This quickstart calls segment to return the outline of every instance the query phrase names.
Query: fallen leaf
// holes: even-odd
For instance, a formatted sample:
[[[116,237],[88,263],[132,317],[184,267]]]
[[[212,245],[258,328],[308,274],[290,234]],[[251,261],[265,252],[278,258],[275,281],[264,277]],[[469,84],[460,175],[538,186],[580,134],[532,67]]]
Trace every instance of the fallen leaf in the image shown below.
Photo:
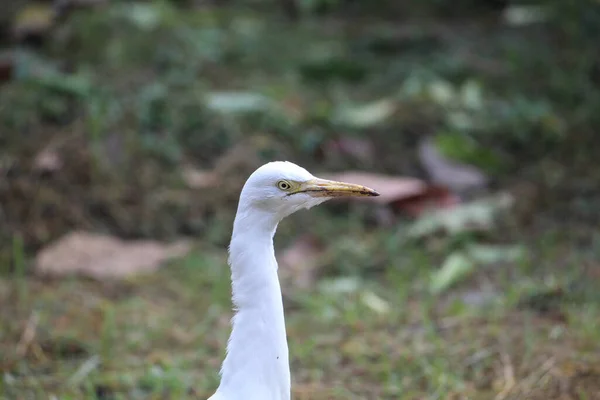
[[[431,138],[425,138],[419,145],[418,153],[421,162],[434,183],[443,185],[458,193],[463,193],[471,190],[483,188],[487,186],[488,180],[485,174],[475,167],[448,159],[442,155]]]
[[[308,289],[312,287],[316,281],[318,269],[320,267],[324,253],[324,247],[316,238],[310,235],[305,235],[296,240],[292,245],[283,251],[279,257],[281,268],[279,269],[282,279],[294,286],[303,289]]]
[[[329,179],[359,184],[369,187],[379,192],[380,196],[371,198],[369,200],[382,204],[390,205],[413,216],[418,216],[426,210],[430,208],[443,208],[452,207],[458,203],[458,198],[443,187],[431,185],[417,178],[392,176],[362,172],[343,172],[345,173],[333,174],[323,173],[319,175]],[[364,198],[357,197],[356,200],[364,200]]]
[[[55,276],[78,275],[90,277],[102,280],[124,278],[136,274],[154,271],[163,263],[169,259],[184,256],[190,249],[190,242],[182,241],[167,245],[159,242],[147,240],[133,241],[124,241],[113,237],[85,232],[72,232],[40,251],[35,259],[35,269],[38,274]]]
[[[438,232],[443,231],[449,234],[454,234],[466,231],[486,231],[491,229],[494,225],[496,216],[502,211],[511,207],[514,202],[512,196],[502,193],[501,194],[488,198],[457,206],[449,210],[434,210],[422,216],[409,228],[408,235],[417,238],[427,236]]]

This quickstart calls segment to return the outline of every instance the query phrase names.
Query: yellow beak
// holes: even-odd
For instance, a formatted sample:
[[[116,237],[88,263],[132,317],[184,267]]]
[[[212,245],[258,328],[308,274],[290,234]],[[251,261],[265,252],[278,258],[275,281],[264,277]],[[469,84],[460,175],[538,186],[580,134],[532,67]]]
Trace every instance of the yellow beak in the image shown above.
[[[334,181],[317,178],[302,183],[295,193],[305,193],[315,197],[348,197],[352,196],[357,197],[379,196],[379,193],[374,190],[364,186],[355,184]]]

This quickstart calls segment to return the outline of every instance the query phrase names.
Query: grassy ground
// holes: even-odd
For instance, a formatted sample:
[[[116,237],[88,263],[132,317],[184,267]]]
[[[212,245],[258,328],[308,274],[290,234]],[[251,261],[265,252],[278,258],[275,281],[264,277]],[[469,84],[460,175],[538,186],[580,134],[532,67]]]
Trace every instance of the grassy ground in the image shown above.
[[[285,299],[295,395],[297,399],[438,399],[458,398],[481,399],[595,399],[600,395],[600,301],[593,280],[599,250],[574,252],[551,241],[532,243],[530,260],[514,265],[500,263],[480,271],[446,295],[431,295],[427,289],[430,275],[435,269],[435,251],[426,243],[402,244],[382,255],[381,244],[399,233],[388,232],[363,232],[372,244],[361,257],[363,270],[354,274],[345,250],[331,256],[335,260],[315,287],[303,290],[287,285]],[[206,398],[215,388],[230,326],[229,280],[224,249],[205,247],[155,274],[120,283],[100,283],[76,279],[56,281],[2,279],[0,289],[2,333],[0,337],[4,396],[11,399],[44,398],[148,399],[153,398]],[[311,230],[336,229],[341,237],[329,244],[341,250],[359,241],[359,233],[349,234],[338,228],[317,225]],[[287,225],[300,230],[299,220],[291,220]],[[331,273],[332,268],[349,271],[342,275]],[[327,219],[326,211],[312,220]]]
[[[422,175],[414,146],[423,135],[436,135],[441,149],[454,158],[474,164],[494,178],[493,187],[512,191],[518,202],[512,214],[484,235],[439,235],[413,240],[406,234],[412,222],[400,219],[393,227],[376,226],[372,207],[327,205],[283,222],[277,242],[279,252],[307,231],[322,240],[328,250],[316,283],[304,289],[287,281],[284,290],[295,399],[600,399],[600,238],[596,232],[599,171],[596,167],[598,118],[596,8],[556,6],[550,19],[543,25],[510,27],[486,14],[462,20],[385,15],[354,7],[343,19],[332,15],[296,23],[245,7],[180,9],[162,1],[142,4],[114,3],[96,10],[81,10],[62,20],[41,49],[18,48],[15,78],[0,90],[1,154],[0,217],[0,394],[9,399],[168,399],[205,398],[215,390],[229,330],[229,276],[225,252],[240,184],[260,161],[288,157],[314,170],[362,169],[401,175]],[[196,238],[193,253],[154,274],[120,282],[39,279],[27,270],[29,255],[73,228],[97,230],[124,237],[169,239],[186,234]],[[501,258],[480,267],[448,290],[432,294],[431,279],[449,254],[476,244],[520,244],[526,256],[515,262]],[[180,173],[188,165],[220,172],[219,190],[189,190]],[[330,150],[332,142],[351,137],[372,143],[378,156],[364,159]],[[63,162],[58,171],[39,171],[34,156],[48,147]],[[25,255],[12,245],[16,236],[24,240]]]

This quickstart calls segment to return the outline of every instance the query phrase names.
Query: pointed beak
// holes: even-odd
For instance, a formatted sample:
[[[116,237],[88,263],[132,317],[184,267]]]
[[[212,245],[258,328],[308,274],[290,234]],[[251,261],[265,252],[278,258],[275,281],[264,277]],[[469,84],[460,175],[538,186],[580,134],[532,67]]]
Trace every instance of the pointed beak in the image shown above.
[[[372,189],[361,185],[334,181],[317,178],[304,182],[295,193],[305,193],[314,197],[364,197],[379,196],[379,193]]]

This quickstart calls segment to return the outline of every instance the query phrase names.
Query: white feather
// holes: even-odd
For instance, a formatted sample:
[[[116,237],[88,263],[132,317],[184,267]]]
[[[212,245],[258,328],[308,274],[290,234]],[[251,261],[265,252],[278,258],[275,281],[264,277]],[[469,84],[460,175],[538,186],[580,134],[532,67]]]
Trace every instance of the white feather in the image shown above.
[[[278,268],[274,253],[273,239],[278,223],[285,217],[302,208],[309,208],[329,199],[325,197],[314,197],[301,193],[290,197],[277,186],[277,182],[283,179],[300,182],[308,181],[314,178],[307,170],[289,162],[273,162],[262,166],[249,177],[241,192],[229,251],[232,285],[232,301],[236,312],[232,320],[232,330],[227,349],[227,354],[221,369],[221,383],[215,394],[208,400],[289,400],[291,396],[290,372],[282,296],[277,273]]]

